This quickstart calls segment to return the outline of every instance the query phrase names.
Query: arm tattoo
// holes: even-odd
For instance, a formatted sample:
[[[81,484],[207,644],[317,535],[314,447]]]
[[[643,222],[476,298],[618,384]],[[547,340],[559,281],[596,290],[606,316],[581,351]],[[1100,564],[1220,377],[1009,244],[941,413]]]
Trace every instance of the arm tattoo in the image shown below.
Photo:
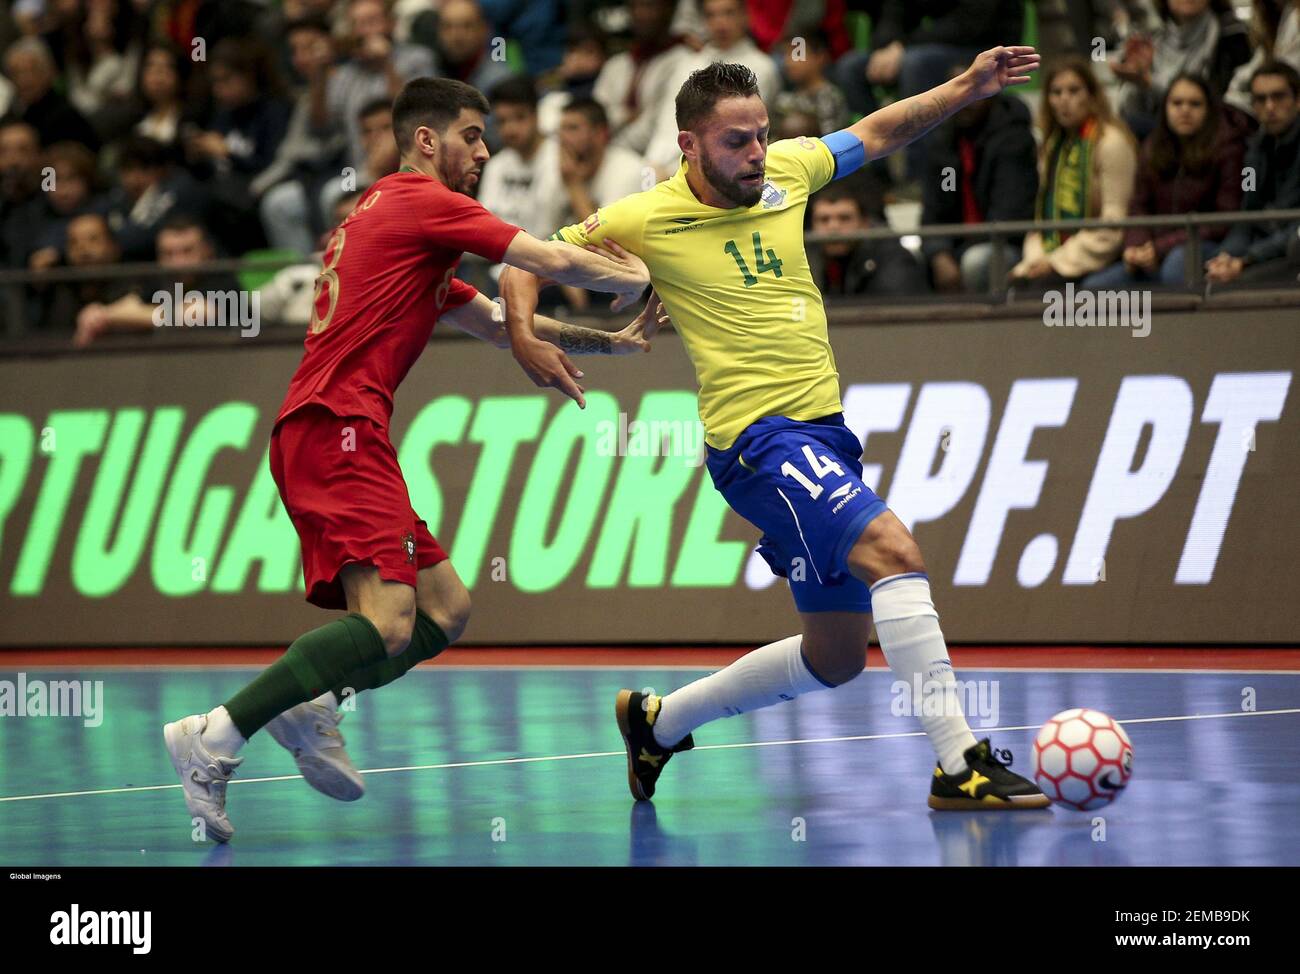
[[[906,144],[919,137],[944,120],[947,114],[948,102],[942,95],[935,94],[929,101],[920,96],[906,110],[904,119],[888,135],[888,140],[891,145],[899,145]]]
[[[568,324],[556,322],[552,335],[547,339],[565,351],[576,354],[612,354],[612,338],[610,333]]]

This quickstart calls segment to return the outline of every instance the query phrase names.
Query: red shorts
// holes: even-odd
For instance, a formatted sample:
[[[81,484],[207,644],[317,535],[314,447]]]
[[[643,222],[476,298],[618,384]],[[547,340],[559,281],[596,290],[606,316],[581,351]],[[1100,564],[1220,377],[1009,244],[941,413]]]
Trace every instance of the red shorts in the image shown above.
[[[368,564],[377,567],[380,577],[417,587],[417,571],[447,560],[448,555],[413,509],[395,451],[384,428],[368,417],[340,417],[319,406],[306,406],[283,418],[272,432],[269,456],[271,471],[285,507],[300,539],[307,601],[325,609],[347,608],[339,573],[347,564]]]

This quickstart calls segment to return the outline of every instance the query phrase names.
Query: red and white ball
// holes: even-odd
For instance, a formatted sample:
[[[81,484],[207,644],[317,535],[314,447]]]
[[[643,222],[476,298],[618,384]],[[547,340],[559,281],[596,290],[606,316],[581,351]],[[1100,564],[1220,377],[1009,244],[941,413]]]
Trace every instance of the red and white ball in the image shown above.
[[[1110,716],[1092,709],[1074,708],[1057,714],[1040,728],[1034,743],[1034,772],[1037,785],[1052,801],[1080,811],[1094,810],[1109,804],[1121,794],[1131,778],[1133,762],[1133,746],[1122,726]]]

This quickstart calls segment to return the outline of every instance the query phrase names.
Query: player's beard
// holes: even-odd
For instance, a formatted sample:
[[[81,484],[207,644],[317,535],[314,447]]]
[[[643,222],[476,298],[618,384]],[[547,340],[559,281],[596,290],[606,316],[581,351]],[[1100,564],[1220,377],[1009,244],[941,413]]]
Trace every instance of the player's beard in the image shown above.
[[[760,201],[762,193],[762,183],[752,188],[746,186],[735,179],[729,179],[723,175],[721,171],[713,165],[712,160],[708,152],[702,149],[700,157],[701,171],[708,182],[717,193],[737,206],[750,207]]]

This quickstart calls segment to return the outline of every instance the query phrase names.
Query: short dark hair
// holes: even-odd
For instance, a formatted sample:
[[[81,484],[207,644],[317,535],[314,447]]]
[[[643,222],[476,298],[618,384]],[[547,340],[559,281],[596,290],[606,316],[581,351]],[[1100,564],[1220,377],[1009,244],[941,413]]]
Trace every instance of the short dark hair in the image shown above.
[[[603,106],[593,98],[576,98],[571,100],[564,106],[563,112],[567,113],[571,112],[582,114],[590,124],[598,128],[609,128],[608,116]]]
[[[386,97],[381,96],[370,100],[363,104],[357,113],[357,120],[364,119],[381,111],[386,112],[391,112],[392,108],[392,102]]]
[[[66,227],[70,228],[73,223],[79,220],[90,219],[99,221],[109,238],[115,243],[117,243],[117,239],[107,215],[101,212],[93,210],[88,210],[76,214],[68,218]]]
[[[283,90],[283,82],[280,76],[275,57],[270,47],[259,39],[246,37],[240,38],[228,37],[220,41],[214,46],[211,56],[212,67],[219,66],[232,73],[249,79],[258,96],[262,98],[273,95],[279,95]]]
[[[815,53],[830,53],[831,49],[829,36],[826,31],[816,24],[791,27],[783,39],[783,46],[790,47],[796,39],[802,39],[805,50]]]
[[[532,78],[525,76],[512,76],[500,82],[493,87],[489,95],[491,104],[497,106],[502,104],[517,105],[522,105],[535,112],[538,104],[538,98],[536,88]]]
[[[606,35],[594,24],[578,22],[570,25],[566,37],[565,50],[571,50],[590,45],[598,48],[602,56],[607,54],[609,45]]]
[[[885,219],[883,188],[869,170],[864,168],[845,177],[828,184],[809,199],[809,215],[819,200],[833,202],[849,198],[855,202],[861,216],[865,219],[879,222]]]
[[[758,83],[754,72],[744,64],[715,62],[692,73],[683,84],[676,96],[676,119],[679,130],[689,130],[710,114],[719,99],[729,97],[746,97],[759,95]]]
[[[317,14],[306,14],[287,23],[284,28],[284,35],[287,36],[298,30],[309,30],[328,35],[333,34],[328,20],[324,16]]]
[[[458,118],[464,108],[477,111],[486,116],[490,113],[490,106],[482,93],[470,85],[453,79],[423,77],[410,80],[403,87],[393,104],[393,129],[399,152],[405,153],[412,147],[415,130],[421,126],[427,126],[443,134],[449,125]]]
[[[158,229],[157,233],[168,232],[185,232],[191,230],[198,230],[203,238],[211,245],[212,241],[211,236],[203,222],[190,213],[180,212],[175,212],[168,216]]]
[[[810,209],[814,208],[819,202],[832,203],[847,200],[852,201],[858,209],[860,216],[865,217],[869,216],[866,200],[851,187],[837,182],[833,182],[811,196]]]
[[[1251,74],[1250,83],[1252,87],[1256,78],[1270,75],[1283,77],[1287,82],[1294,96],[1300,97],[1300,73],[1288,63],[1276,60],[1267,60]]]

